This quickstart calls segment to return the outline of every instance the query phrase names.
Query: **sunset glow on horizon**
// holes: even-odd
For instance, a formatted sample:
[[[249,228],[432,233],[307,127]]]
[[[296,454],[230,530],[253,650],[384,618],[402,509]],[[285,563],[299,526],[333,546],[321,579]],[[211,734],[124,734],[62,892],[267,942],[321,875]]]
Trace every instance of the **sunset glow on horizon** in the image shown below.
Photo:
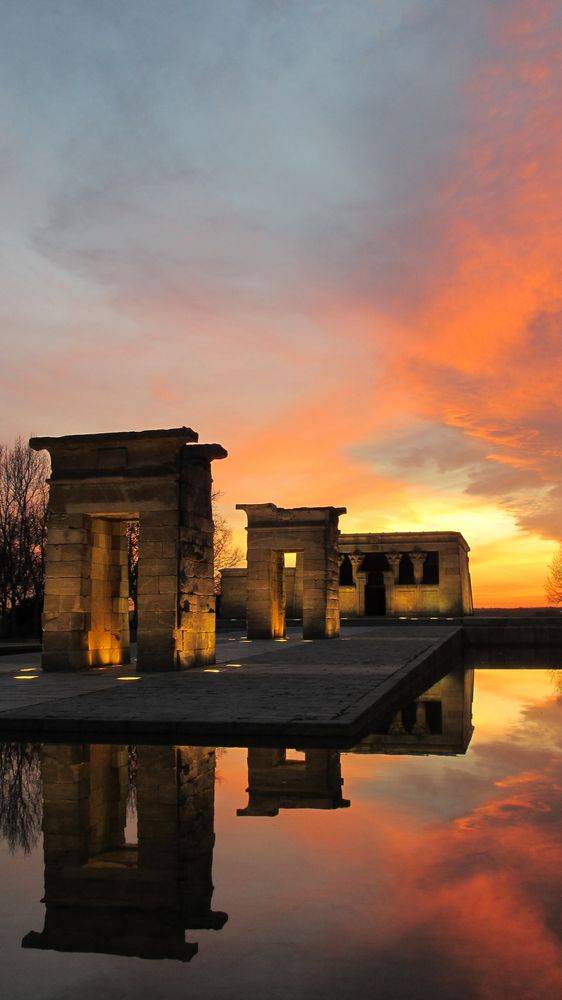
[[[8,0],[1,38],[3,264],[2,443],[29,436],[188,426],[228,449],[230,457],[213,468],[225,515],[243,547],[245,516],[235,503],[346,506],[342,532],[460,530],[468,542],[476,607],[544,606],[546,569],[562,536],[561,182],[562,10],[555,0],[449,3],[438,0],[360,0],[266,4],[255,0],[104,4]]]

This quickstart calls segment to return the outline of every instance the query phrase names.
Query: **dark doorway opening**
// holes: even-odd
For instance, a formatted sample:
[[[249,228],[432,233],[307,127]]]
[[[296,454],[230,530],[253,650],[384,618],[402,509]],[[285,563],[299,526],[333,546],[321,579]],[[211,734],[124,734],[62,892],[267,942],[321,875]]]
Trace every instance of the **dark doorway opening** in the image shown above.
[[[365,557],[362,567],[368,574],[365,591],[365,616],[384,616],[386,612],[386,594],[383,574],[390,569],[384,553],[369,553]]]
[[[377,570],[369,574],[365,592],[365,612],[366,616],[384,616],[386,613],[386,594],[382,572],[383,571]]]

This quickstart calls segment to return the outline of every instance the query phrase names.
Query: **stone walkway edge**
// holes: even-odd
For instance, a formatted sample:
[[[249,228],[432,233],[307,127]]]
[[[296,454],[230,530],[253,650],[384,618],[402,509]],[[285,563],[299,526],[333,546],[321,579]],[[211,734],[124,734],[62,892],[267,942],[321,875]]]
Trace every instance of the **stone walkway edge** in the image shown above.
[[[36,686],[14,687],[17,675],[0,674],[0,738],[63,742],[123,742],[204,745],[285,745],[296,742],[300,745],[350,746],[408,701],[416,698],[462,659],[462,629],[419,629],[416,634],[373,628],[359,630],[347,639],[323,641],[308,645],[297,639],[287,646],[257,642],[258,650],[247,653],[246,639],[225,640],[216,672],[197,670],[180,673],[144,674],[138,684],[119,684],[119,674],[127,673],[127,668],[113,668],[104,676],[80,675],[64,688],[66,675],[41,675]],[[227,654],[231,651],[238,657],[235,664]]]

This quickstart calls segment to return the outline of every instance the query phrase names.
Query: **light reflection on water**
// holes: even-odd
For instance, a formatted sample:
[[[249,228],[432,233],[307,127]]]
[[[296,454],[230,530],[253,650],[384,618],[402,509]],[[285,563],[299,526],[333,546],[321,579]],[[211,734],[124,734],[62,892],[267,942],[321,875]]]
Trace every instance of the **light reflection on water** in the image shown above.
[[[477,669],[472,703],[472,671],[454,672],[350,751],[265,748],[215,750],[209,748],[80,746],[2,747],[0,821],[3,892],[0,907],[3,980],[8,998],[122,997],[235,997],[355,998],[366,993],[386,998],[543,998],[562,993],[561,905],[562,671]],[[38,838],[44,797],[44,845]]]

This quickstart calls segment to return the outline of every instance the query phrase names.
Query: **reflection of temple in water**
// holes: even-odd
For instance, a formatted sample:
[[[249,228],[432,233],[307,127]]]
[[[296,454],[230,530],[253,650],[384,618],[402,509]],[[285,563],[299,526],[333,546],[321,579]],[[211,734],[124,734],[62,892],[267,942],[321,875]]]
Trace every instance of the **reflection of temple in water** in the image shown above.
[[[125,842],[128,783],[128,752],[125,746],[81,745],[43,746],[41,753],[44,800],[45,922],[43,931],[26,934],[23,947],[187,960],[197,952],[197,944],[185,942],[186,929],[221,929],[228,915],[211,910],[213,883],[215,750],[209,748],[167,747],[137,747],[137,791],[138,843]],[[448,674],[417,699],[403,706],[385,725],[359,742],[350,752],[365,754],[465,754],[472,734],[473,670],[460,670]],[[340,753],[333,749],[308,749],[300,753],[281,748],[249,748],[248,753],[248,805],[236,811],[238,816],[275,816],[283,809],[339,809],[351,805],[343,798]]]
[[[349,806],[350,802],[342,797],[342,780],[339,752],[332,750],[306,750],[300,759],[288,757],[286,749],[250,748],[248,752],[248,787],[249,801],[246,808],[237,810],[237,816],[276,816],[280,809],[296,808],[335,809]]]
[[[406,704],[378,731],[367,736],[348,752],[358,754],[456,755],[466,753],[472,734],[473,671],[460,669],[449,673],[417,699]],[[286,749],[250,748],[248,752],[248,806],[237,810],[237,816],[276,816],[280,809],[302,808],[333,809],[350,806],[350,801],[342,797],[343,780],[341,776],[340,753],[335,750],[307,750],[299,754]]]
[[[474,680],[474,671],[461,669],[449,673],[418,698],[403,706],[386,725],[363,739],[352,749],[352,753],[426,754],[451,755],[466,753],[473,732],[472,719],[472,707]]]
[[[163,747],[137,747],[137,790],[138,844],[127,844],[125,838],[128,773],[126,747],[103,745],[49,745],[41,750],[44,795],[45,917],[44,931],[27,933],[22,947],[114,954],[150,958],[171,958],[187,961],[197,952],[197,945],[185,941],[185,929],[222,928],[228,915],[211,911],[214,832],[214,801],[215,751],[209,748]]]

